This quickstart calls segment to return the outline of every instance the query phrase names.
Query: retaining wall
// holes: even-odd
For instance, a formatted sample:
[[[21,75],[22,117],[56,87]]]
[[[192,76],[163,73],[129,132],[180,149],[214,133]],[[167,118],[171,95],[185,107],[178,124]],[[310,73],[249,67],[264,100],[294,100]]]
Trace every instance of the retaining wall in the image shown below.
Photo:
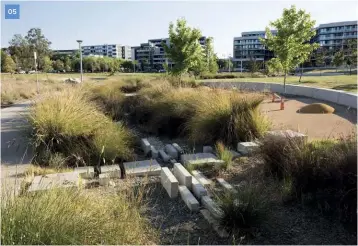
[[[302,96],[322,100],[357,109],[357,94],[341,91],[331,89],[317,88],[305,86],[295,85],[286,85],[286,94],[291,95],[298,96]],[[266,91],[278,93],[282,93],[284,92],[282,84],[273,83],[257,82],[202,82],[202,84],[208,86],[218,88],[231,88],[235,87],[242,90],[250,90],[263,92]]]

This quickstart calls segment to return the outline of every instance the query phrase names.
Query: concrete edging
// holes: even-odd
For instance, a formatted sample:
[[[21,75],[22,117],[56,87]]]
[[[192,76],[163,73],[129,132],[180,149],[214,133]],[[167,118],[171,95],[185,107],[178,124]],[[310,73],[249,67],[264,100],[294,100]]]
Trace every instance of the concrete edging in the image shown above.
[[[317,88],[305,86],[295,85],[286,85],[286,94],[291,95],[298,96],[302,96],[316,99],[330,102],[349,107],[357,109],[357,94],[336,90],[331,89]],[[283,84],[260,82],[202,82],[203,85],[216,88],[231,88],[236,87],[237,89],[258,91],[262,92],[267,91],[278,93],[284,93]]]

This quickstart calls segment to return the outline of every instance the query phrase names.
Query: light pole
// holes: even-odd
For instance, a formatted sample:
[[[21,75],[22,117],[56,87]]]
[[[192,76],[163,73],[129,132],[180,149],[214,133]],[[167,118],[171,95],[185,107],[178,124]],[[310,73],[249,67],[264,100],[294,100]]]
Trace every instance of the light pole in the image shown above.
[[[82,60],[82,53],[81,46],[82,40],[77,40],[77,41],[79,44],[80,60],[80,66],[81,80],[81,84],[83,81],[83,75]]]

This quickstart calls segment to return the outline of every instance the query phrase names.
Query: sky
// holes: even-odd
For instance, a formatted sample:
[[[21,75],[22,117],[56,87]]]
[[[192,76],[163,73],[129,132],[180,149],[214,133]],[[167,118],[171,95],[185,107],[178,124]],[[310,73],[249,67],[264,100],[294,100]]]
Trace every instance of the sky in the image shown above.
[[[29,29],[35,27],[41,28],[45,37],[51,40],[51,49],[74,49],[78,48],[77,39],[83,39],[83,45],[117,44],[137,46],[149,39],[168,37],[168,29],[169,23],[181,17],[185,18],[190,26],[199,28],[204,36],[210,36],[214,38],[214,48],[219,57],[232,55],[234,37],[242,36],[240,32],[264,30],[269,23],[280,17],[284,8],[288,8],[294,4],[298,8],[304,9],[311,14],[312,19],[316,20],[316,25],[333,22],[358,20],[358,1],[254,1],[250,1],[107,1],[10,1],[2,2],[1,21],[1,47],[6,47],[14,34],[22,34],[24,37]],[[20,4],[20,20],[5,19],[4,12],[4,4]]]

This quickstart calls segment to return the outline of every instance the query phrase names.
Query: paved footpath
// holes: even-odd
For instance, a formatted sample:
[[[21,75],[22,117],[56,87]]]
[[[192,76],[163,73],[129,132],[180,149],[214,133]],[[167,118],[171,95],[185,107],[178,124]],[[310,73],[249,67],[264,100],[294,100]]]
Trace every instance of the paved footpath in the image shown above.
[[[25,117],[28,113],[28,108],[32,102],[28,101],[26,102],[19,103],[6,108],[1,109],[1,185],[7,189],[11,188],[15,188],[15,194],[19,189],[22,177],[21,175],[29,165],[33,156],[33,151],[26,137],[27,133],[30,129]]]

